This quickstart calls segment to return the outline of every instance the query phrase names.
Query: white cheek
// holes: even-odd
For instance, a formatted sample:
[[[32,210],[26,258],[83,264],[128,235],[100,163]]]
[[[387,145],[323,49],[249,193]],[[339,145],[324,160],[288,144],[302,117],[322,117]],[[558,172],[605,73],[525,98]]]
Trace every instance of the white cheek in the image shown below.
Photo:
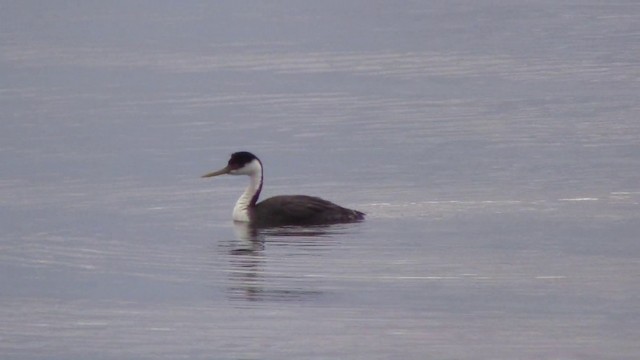
[[[255,160],[253,160],[241,168],[234,170],[232,170],[228,173],[231,175],[251,175],[259,173],[261,171],[261,167],[259,161]]]

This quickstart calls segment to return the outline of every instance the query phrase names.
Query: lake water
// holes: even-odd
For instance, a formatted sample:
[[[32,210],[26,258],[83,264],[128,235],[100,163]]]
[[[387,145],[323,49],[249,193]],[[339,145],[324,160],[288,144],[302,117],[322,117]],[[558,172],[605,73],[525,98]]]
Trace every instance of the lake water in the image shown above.
[[[640,3],[629,1],[392,1],[252,2],[230,0],[211,2],[6,2],[0,6],[0,228],[0,355],[5,359],[635,359],[640,356],[640,46]],[[266,169],[263,196],[298,193],[316,195],[369,214],[364,223],[327,227],[278,229],[253,233],[231,221],[231,208],[248,181],[239,177],[198,178],[226,164],[229,153],[246,149],[260,156]]]

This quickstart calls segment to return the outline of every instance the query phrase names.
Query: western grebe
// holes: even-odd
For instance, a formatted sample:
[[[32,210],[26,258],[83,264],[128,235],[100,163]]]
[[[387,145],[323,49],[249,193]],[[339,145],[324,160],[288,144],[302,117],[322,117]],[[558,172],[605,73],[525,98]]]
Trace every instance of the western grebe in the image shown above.
[[[263,167],[261,161],[250,152],[244,151],[233,153],[226,166],[220,170],[201,176],[204,178],[227,174],[232,175],[248,175],[251,183],[237,201],[233,210],[233,221],[246,222],[261,227],[296,225],[315,225],[345,223],[355,222],[363,220],[365,214],[359,211],[345,208],[317,197],[302,195],[282,195],[269,198],[261,202],[257,203],[263,184]]]

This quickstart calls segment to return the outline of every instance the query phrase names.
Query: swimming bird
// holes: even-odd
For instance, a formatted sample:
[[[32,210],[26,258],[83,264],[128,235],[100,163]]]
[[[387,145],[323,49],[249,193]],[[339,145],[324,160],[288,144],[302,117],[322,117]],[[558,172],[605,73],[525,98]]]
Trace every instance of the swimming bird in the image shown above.
[[[239,222],[246,222],[259,227],[269,227],[295,225],[300,226],[357,222],[364,219],[365,214],[359,211],[345,208],[318,197],[302,195],[282,195],[269,198],[258,203],[258,199],[263,186],[263,164],[254,154],[244,151],[232,153],[227,165],[219,170],[203,175],[203,178],[213,177],[226,174],[233,175],[247,175],[250,179],[250,184],[236,202],[233,211],[233,220]]]

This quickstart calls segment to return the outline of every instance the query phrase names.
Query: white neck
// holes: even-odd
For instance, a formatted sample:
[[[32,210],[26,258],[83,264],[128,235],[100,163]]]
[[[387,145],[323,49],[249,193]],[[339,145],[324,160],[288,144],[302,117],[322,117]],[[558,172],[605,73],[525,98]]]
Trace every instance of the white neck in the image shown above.
[[[233,210],[233,220],[240,222],[250,222],[250,215],[249,213],[252,201],[260,191],[262,186],[262,167],[259,161],[254,160],[242,169],[244,170],[236,174],[241,175],[248,175],[250,178],[250,184],[239,198],[236,203]],[[257,198],[253,201],[257,202]]]

